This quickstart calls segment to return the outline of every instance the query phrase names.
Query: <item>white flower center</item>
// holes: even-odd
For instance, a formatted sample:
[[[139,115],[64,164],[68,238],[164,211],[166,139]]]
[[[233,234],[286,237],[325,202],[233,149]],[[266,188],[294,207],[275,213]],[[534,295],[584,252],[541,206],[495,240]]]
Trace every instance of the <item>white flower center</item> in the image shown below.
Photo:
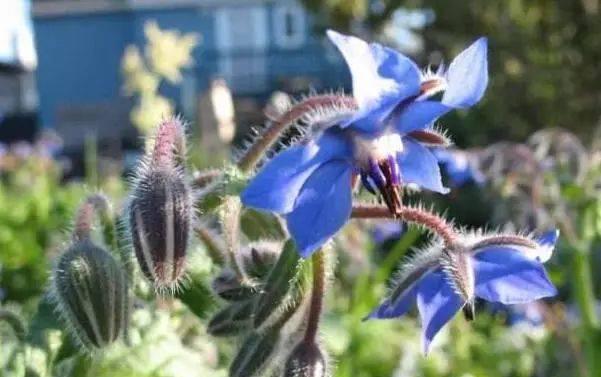
[[[357,135],[353,138],[354,142],[354,156],[357,162],[362,166],[371,160],[380,161],[386,159],[390,156],[396,156],[396,154],[402,152],[404,148],[401,135],[395,132],[385,132],[384,134],[370,139]]]

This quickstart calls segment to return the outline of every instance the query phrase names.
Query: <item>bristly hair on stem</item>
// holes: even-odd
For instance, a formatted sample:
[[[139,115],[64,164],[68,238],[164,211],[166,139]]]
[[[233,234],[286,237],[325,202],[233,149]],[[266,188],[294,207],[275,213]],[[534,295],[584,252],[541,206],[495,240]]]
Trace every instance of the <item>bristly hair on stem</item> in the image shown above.
[[[326,94],[324,95],[315,95],[305,98],[293,105],[285,112],[277,118],[270,121],[262,132],[250,146],[238,161],[237,165],[240,170],[244,172],[251,171],[261,160],[265,154],[277,141],[284,132],[290,128],[299,124],[299,122],[306,122],[311,128],[318,124],[323,125],[334,123],[342,117],[348,116],[358,108],[354,98],[341,94]]]
[[[110,205],[107,199],[104,195],[98,193],[88,196],[79,208],[75,217],[75,221],[73,233],[73,240],[80,240],[89,239],[93,228],[94,219],[97,217],[104,221],[103,217],[108,216],[110,209]]]
[[[426,229],[439,236],[444,242],[447,247],[452,247],[457,243],[458,237],[453,225],[448,221],[442,217],[434,213],[423,208],[403,206],[397,214],[392,214],[388,208],[383,206],[369,205],[358,204],[353,206],[351,217],[354,218],[394,218],[425,227]]]

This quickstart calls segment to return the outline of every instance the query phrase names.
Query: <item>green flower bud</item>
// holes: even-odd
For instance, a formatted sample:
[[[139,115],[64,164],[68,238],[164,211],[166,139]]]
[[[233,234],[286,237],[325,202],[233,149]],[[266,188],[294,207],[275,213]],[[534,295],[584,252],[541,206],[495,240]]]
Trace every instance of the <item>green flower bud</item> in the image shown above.
[[[240,280],[232,270],[228,269],[224,269],[213,281],[212,286],[214,292],[223,299],[229,301],[243,301],[252,298],[257,292],[257,287],[240,282]]]
[[[277,262],[268,275],[263,292],[260,294],[258,303],[256,308],[254,322],[256,329],[273,313],[283,304],[289,292],[294,285],[299,271],[299,265],[300,257],[294,245],[293,241],[289,240],[285,245],[281,254]]]
[[[93,244],[89,239],[84,238],[77,241],[61,256],[53,273],[53,298],[57,305],[58,311],[65,321],[72,335],[90,350],[96,348],[103,348],[115,342],[127,329],[130,303],[126,273],[109,253]]]
[[[266,277],[271,269],[276,263],[281,252],[282,248],[282,242],[274,241],[259,241],[248,244],[248,246],[242,249],[242,259],[244,268],[248,275],[254,278],[261,280]]]
[[[235,302],[216,313],[210,321],[208,327],[208,333],[214,336],[229,336],[238,335],[241,333],[246,331],[252,327],[252,317],[255,300],[246,300],[248,301]]]

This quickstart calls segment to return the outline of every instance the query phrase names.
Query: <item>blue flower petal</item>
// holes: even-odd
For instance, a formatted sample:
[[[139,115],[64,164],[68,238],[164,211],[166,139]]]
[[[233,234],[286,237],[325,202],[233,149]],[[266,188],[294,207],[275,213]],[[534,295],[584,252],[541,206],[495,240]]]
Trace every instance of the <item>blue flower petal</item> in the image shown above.
[[[512,304],[525,303],[547,297],[557,295],[557,290],[550,281],[541,263],[531,259],[518,250],[508,247],[492,246],[483,249],[473,255],[473,266],[475,273],[475,290],[476,296],[492,302],[499,302],[503,304]]]
[[[464,302],[451,286],[443,272],[438,270],[425,276],[419,286],[417,294],[417,304],[422,323],[422,336],[423,352],[427,354],[432,341],[441,328],[459,311],[464,304]]]
[[[422,283],[429,284],[429,280],[425,279],[428,275],[432,273],[431,271],[425,271],[422,276],[405,288],[403,292],[392,300],[388,298],[369,315],[366,319],[388,319],[402,316],[407,313],[413,304],[416,298],[418,290],[419,290]]]
[[[470,160],[470,153],[458,150],[452,150],[445,148],[437,148],[432,151],[444,171],[449,179],[450,184],[454,187],[459,187],[471,182],[481,186],[485,183],[486,179],[484,175]]]
[[[401,173],[401,179],[404,184],[415,184],[422,188],[441,193],[446,194],[449,190],[443,186],[439,166],[436,158],[427,148],[408,137],[403,137],[403,143],[404,151],[398,154],[398,161]]]
[[[446,75],[447,81],[447,88],[442,98],[442,103],[448,106],[456,108],[464,108],[472,106],[482,98],[488,83],[487,42],[487,38],[480,38],[469,47],[458,55],[451,63]]]
[[[556,244],[560,234],[559,230],[555,230],[547,231],[537,238],[537,241],[541,246],[554,248],[555,244]]]
[[[303,257],[307,257],[341,229],[350,216],[352,207],[352,196],[351,183],[352,167],[348,162],[340,160],[334,160],[321,166],[307,179],[300,192],[295,204],[295,209],[286,216],[288,229],[297,246],[298,251]]]
[[[400,133],[405,134],[416,130],[420,130],[425,128],[437,119],[452,109],[451,107],[436,101],[416,101],[407,105],[405,109],[395,118],[394,122],[396,128]]]
[[[241,194],[241,199],[244,205],[262,210],[283,214],[292,211],[299,192],[309,176],[324,163],[334,158],[341,158],[352,153],[349,145],[346,140],[338,134],[332,131],[325,133],[315,141],[311,141],[307,144],[294,146],[280,153],[267,163],[253,179]]]
[[[381,120],[389,114],[397,104],[407,98],[418,94],[420,89],[420,70],[411,59],[393,50],[375,43],[369,44],[359,38],[344,35],[328,29],[327,35],[337,47],[342,54],[352,75],[353,95],[359,106],[359,111],[352,119],[341,124],[343,128],[350,125],[367,132],[377,129],[381,124]]]

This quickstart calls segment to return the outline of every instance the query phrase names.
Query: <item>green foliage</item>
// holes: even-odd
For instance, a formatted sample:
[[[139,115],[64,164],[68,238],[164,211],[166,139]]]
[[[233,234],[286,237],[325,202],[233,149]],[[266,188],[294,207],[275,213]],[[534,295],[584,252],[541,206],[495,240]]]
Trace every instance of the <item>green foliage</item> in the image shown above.
[[[6,300],[24,302],[39,296],[43,291],[50,267],[48,253],[52,254],[64,231],[70,226],[70,214],[78,203],[84,191],[81,186],[71,184],[61,187],[59,170],[51,161],[35,158],[30,159],[25,165],[0,179],[0,285],[6,295]]]
[[[595,66],[601,58],[601,31],[599,1],[547,1],[503,0],[457,2],[450,6],[448,1],[424,1],[420,5],[434,10],[437,19],[425,30],[426,50],[441,49],[448,58],[478,35],[488,36],[490,44],[489,65],[491,80],[484,102],[459,123],[456,119],[445,121],[445,125],[461,131],[466,143],[480,144],[506,138],[523,140],[535,130],[545,127],[564,127],[584,135],[590,134],[598,124],[599,116],[598,88],[601,84],[601,73]]]

